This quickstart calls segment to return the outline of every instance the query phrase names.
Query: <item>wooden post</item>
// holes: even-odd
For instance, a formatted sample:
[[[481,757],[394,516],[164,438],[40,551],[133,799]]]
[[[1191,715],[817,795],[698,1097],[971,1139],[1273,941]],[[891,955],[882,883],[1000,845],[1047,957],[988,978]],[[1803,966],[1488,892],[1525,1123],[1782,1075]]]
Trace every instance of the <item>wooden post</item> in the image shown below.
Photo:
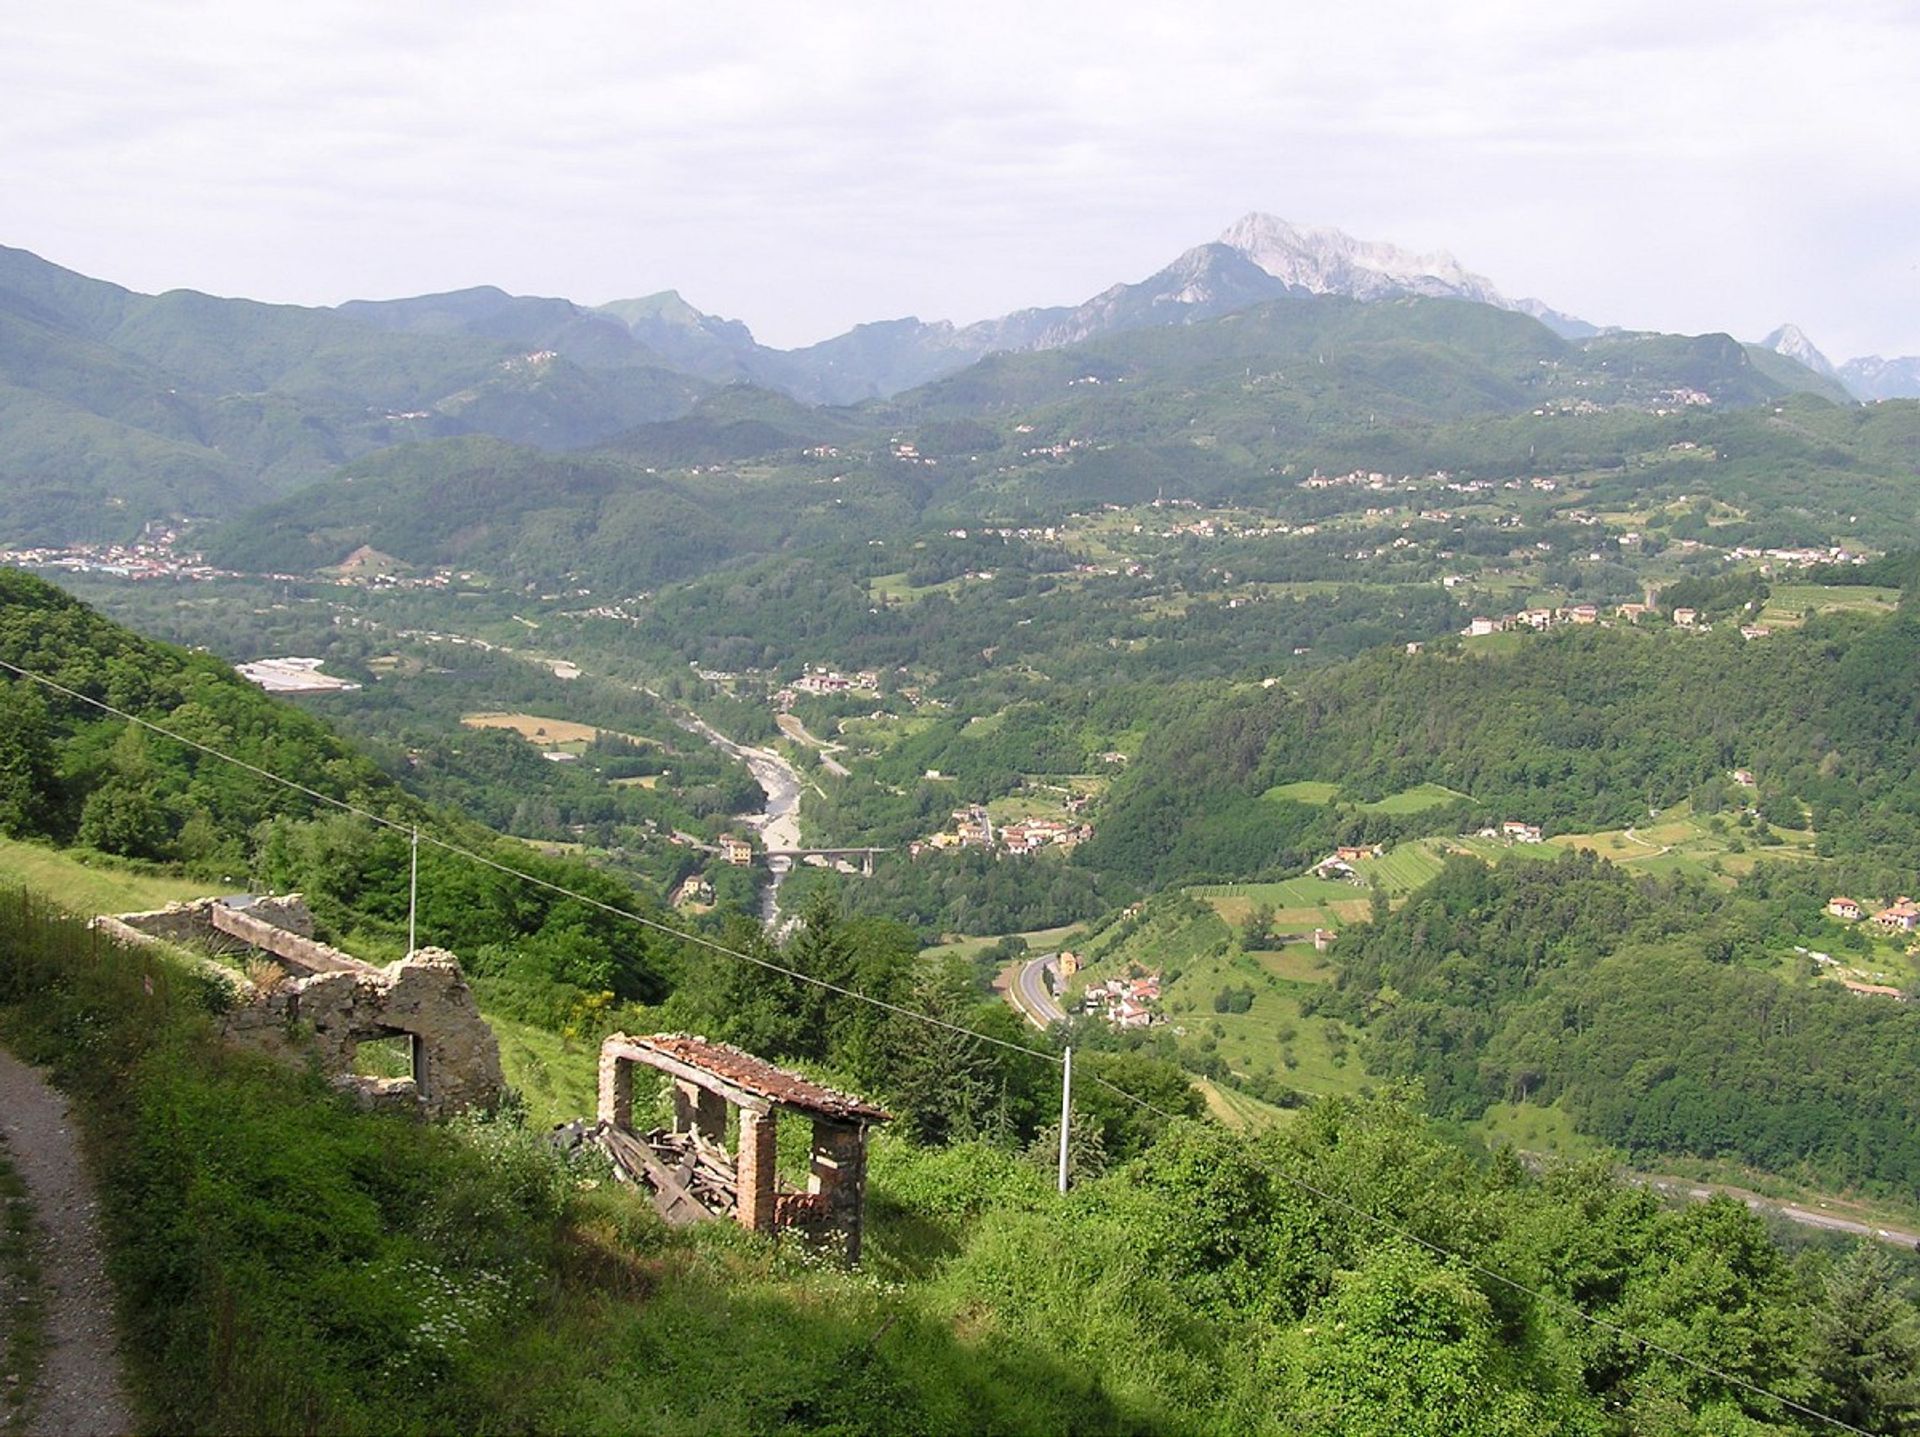
[[[1058,1191],[1063,1195],[1068,1191],[1069,1171],[1069,1148],[1071,1077],[1072,1068],[1071,1047],[1067,1046],[1064,1053],[1063,1076],[1058,1164]]]

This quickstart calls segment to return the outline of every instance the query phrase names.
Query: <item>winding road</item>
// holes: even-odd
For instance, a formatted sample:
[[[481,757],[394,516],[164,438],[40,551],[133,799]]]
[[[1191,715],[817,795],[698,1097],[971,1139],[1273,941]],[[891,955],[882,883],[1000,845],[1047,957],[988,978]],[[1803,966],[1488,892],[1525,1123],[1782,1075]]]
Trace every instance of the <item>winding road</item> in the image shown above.
[[[1016,967],[1007,991],[1011,1001],[1027,1020],[1043,1031],[1055,1023],[1067,1021],[1068,1015],[1054,996],[1050,980],[1058,980],[1058,955],[1051,953],[1019,963]]]

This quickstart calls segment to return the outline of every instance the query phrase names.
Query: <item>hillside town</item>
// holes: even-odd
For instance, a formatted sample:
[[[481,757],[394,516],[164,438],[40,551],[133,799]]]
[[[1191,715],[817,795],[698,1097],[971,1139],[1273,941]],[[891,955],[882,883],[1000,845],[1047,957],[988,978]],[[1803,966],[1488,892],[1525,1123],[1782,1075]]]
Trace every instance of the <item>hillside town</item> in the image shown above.
[[[996,825],[985,806],[976,804],[953,810],[949,827],[909,846],[909,855],[916,858],[929,851],[967,849],[1023,855],[1053,846],[1068,851],[1093,837],[1092,824],[1069,817],[1024,817]]]

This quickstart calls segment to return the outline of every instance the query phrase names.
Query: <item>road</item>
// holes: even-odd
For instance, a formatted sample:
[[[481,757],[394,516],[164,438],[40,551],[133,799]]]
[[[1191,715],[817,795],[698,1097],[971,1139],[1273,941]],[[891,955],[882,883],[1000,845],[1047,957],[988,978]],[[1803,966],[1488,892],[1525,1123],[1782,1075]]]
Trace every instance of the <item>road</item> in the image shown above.
[[[1627,1179],[1665,1195],[1692,1201],[1705,1201],[1715,1196],[1730,1196],[1758,1214],[1777,1216],[1798,1224],[1870,1239],[1910,1249],[1920,1247],[1920,1234],[1841,1217],[1793,1203],[1768,1199],[1744,1190],[1723,1185],[1704,1185],[1684,1180],[1632,1173]]]
[[[1670,1199],[1685,1202],[1704,1202],[1720,1195],[1734,1199],[1756,1213],[1823,1230],[1865,1238],[1911,1250],[1920,1247],[1920,1234],[1848,1217],[1783,1200],[1771,1199],[1728,1184],[1713,1184],[1622,1168],[1615,1171],[1621,1181],[1648,1189]],[[1526,1150],[1515,1150],[1523,1163],[1538,1173],[1555,1161],[1547,1155]]]
[[[831,755],[842,751],[842,745],[826,742],[813,735],[798,718],[790,714],[776,715],[776,723],[783,733],[793,740],[816,750],[820,757],[822,767],[828,772],[842,778],[849,777],[849,771]]]
[[[1043,1031],[1054,1023],[1067,1021],[1067,1014],[1054,997],[1048,979],[1058,977],[1058,954],[1047,954],[1018,964],[1007,992],[1015,1006],[1029,1022]]]

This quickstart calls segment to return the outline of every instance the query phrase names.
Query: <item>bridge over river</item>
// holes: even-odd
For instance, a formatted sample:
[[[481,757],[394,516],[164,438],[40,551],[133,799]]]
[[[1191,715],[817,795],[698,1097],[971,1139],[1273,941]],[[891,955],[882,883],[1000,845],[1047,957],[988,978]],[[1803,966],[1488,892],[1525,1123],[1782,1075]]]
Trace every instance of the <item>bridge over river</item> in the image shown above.
[[[862,871],[865,876],[872,876],[874,855],[892,851],[883,847],[821,847],[817,848],[795,848],[767,849],[764,855],[774,872],[786,872],[794,861],[814,857],[833,859],[859,857],[862,861]]]

